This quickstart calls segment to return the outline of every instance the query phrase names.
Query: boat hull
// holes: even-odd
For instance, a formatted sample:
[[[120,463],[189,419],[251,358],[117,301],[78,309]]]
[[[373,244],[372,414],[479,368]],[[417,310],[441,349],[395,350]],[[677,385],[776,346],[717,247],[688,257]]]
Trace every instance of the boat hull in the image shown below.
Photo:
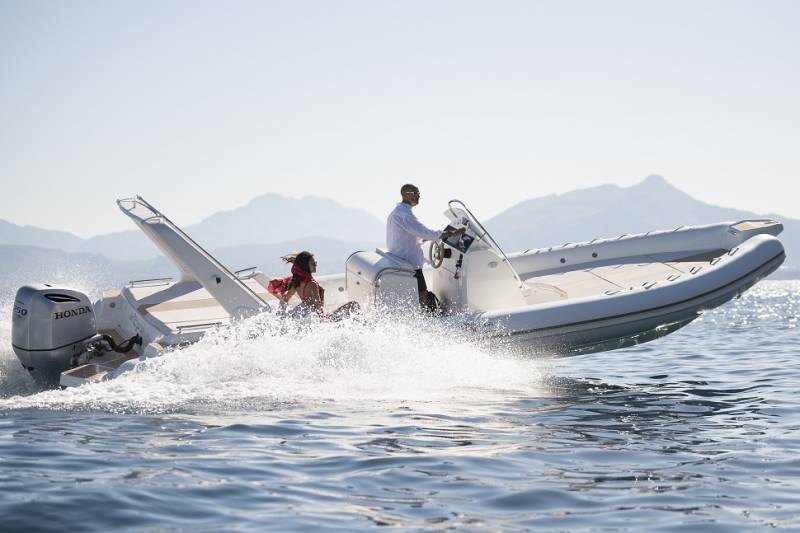
[[[779,268],[786,254],[782,251],[762,265],[730,282],[685,300],[635,312],[605,317],[552,327],[524,329],[502,329],[494,336],[497,343],[534,355],[550,355],[571,356],[623,348],[658,339],[688,324],[705,312],[721,305],[739,296],[753,285]]]

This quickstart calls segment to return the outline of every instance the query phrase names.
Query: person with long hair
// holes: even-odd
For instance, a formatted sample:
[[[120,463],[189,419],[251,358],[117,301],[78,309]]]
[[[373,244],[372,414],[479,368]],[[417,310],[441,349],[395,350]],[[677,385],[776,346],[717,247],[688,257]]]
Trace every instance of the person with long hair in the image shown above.
[[[344,318],[360,310],[359,303],[352,301],[346,303],[329,314],[324,311],[324,288],[314,279],[313,274],[317,269],[317,263],[313,254],[307,250],[297,253],[289,254],[280,258],[285,262],[292,265],[290,277],[272,279],[268,285],[267,289],[269,293],[277,297],[281,304],[285,306],[293,296],[297,296],[301,302],[291,313],[296,316],[304,316],[309,312],[314,312],[324,319],[338,320]]]

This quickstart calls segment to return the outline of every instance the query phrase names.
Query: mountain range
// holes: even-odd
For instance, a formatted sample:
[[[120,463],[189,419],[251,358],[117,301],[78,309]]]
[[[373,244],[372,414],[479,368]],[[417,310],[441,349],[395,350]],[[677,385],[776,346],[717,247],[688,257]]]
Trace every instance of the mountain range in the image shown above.
[[[217,212],[197,223],[182,228],[195,240],[208,249],[276,244],[303,239],[312,239],[340,241],[367,241],[377,243],[383,242],[385,230],[383,223],[365,210],[344,206],[330,199],[310,196],[298,199],[288,198],[275,194],[266,194],[255,198],[245,205],[236,209]],[[100,253],[117,260],[134,260],[159,255],[158,251],[140,230],[135,229],[93,237],[80,244],[78,251],[92,253]]]
[[[163,255],[134,261],[112,260],[102,255],[83,252],[74,252],[30,246],[0,244],[0,264],[4,267],[0,273],[0,302],[9,302],[18,287],[27,283],[42,282],[73,287],[96,297],[98,288],[119,287],[132,280],[177,277],[179,272]],[[347,257],[355,250],[369,250],[375,247],[374,243],[362,241],[341,241],[327,238],[311,237],[273,244],[232,246],[210,249],[214,256],[225,265],[234,270],[256,266],[263,271],[275,275],[288,274],[289,267],[279,259],[289,251],[313,250],[317,257],[319,275],[340,272]]]
[[[785,229],[781,239],[787,250],[786,267],[778,273],[784,277],[800,277],[800,262],[795,261],[793,251],[800,251],[800,221],[775,215],[761,215],[746,211],[715,206],[697,200],[674,187],[660,176],[651,176],[631,187],[606,185],[522,201],[484,223],[503,248],[510,252],[539,247],[674,227],[758,218],[773,218],[783,222]],[[351,252],[384,245],[384,223],[365,210],[344,206],[330,199],[308,196],[298,199],[286,198],[276,194],[265,194],[236,209],[214,213],[198,223],[184,227],[185,231],[232,269],[257,266],[267,273],[277,275],[287,270],[278,257],[292,250],[311,249],[318,255],[321,274],[342,271],[344,262]],[[0,261],[4,266],[3,281],[9,284],[49,279],[57,281],[75,269],[96,280],[118,285],[120,280],[174,275],[176,271],[139,230],[124,231],[83,239],[69,233],[13,224],[0,219]],[[470,206],[479,217],[481,206]]]
[[[20,226],[0,219],[0,244],[21,245],[29,245],[47,248],[59,249],[67,251],[77,251],[83,242],[83,239],[68,232],[43,229],[32,226]]]
[[[603,185],[558,195],[550,195],[524,201],[488,220],[485,225],[503,248],[512,251],[590,240],[596,237],[613,237],[626,233],[638,233],[659,229],[670,229],[680,226],[698,225],[747,219],[769,218],[781,221],[785,228],[780,237],[787,250],[787,264],[800,266],[794,259],[793,251],[800,251],[800,221],[773,214],[759,214],[742,210],[711,205],[695,199],[671,185],[662,176],[652,175],[632,187]]]

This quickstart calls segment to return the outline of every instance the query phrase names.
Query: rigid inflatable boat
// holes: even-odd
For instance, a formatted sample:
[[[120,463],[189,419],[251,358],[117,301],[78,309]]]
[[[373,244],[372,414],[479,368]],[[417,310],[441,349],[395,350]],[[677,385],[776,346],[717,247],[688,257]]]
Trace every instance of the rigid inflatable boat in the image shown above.
[[[786,256],[777,235],[784,229],[774,220],[747,220],[651,232],[529,250],[507,255],[463,202],[452,200],[445,212],[451,230],[466,228],[465,235],[430,244],[427,250],[432,266],[424,271],[429,288],[438,296],[442,310],[480,338],[512,346],[531,354],[572,355],[619,348],[655,339],[688,324],[700,314],[735,297],[778,268]],[[22,364],[39,380],[71,386],[108,379],[131,365],[136,358],[154,356],[198,340],[207,331],[258,313],[273,312],[276,301],[267,291],[268,277],[254,268],[231,272],[143,198],[137,196],[117,201],[120,208],[179,269],[180,279],[135,280],[122,288],[105,291],[96,303],[76,290],[44,284],[21,286],[16,295],[12,326],[12,345]],[[356,300],[368,314],[383,309],[419,307],[413,266],[384,250],[354,252],[347,260],[342,274],[316,278],[326,290],[326,307],[333,308],[345,301]]]

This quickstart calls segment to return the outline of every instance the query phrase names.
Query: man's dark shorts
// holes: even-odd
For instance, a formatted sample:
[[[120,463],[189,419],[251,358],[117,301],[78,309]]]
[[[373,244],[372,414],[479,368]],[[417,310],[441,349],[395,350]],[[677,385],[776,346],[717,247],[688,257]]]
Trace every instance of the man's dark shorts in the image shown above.
[[[420,302],[422,309],[432,315],[439,316],[443,314],[443,311],[440,303],[438,299],[433,293],[428,291],[427,288],[426,282],[421,269],[416,270],[414,275],[417,280]]]
[[[421,299],[427,295],[427,287],[425,279],[423,273],[422,269],[416,269],[414,275],[417,280],[418,287],[418,291]]]

